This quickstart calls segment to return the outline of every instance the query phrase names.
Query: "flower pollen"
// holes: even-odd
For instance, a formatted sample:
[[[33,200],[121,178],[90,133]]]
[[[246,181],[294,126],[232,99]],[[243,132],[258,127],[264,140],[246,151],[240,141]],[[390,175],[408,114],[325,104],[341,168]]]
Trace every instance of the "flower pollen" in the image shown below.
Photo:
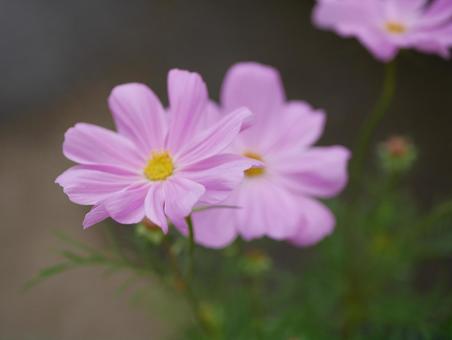
[[[265,173],[265,168],[263,167],[252,167],[246,170],[245,171],[245,176],[250,177],[254,177],[262,175]],[[253,152],[245,152],[243,155],[243,156],[260,161],[263,161],[262,157],[260,155]]]
[[[159,181],[164,180],[168,177],[172,175],[174,170],[174,165],[171,156],[166,152],[161,152],[157,153],[153,153],[151,158],[148,162],[144,170],[144,173],[147,178],[152,181]]]
[[[402,34],[406,32],[407,30],[406,26],[398,22],[390,21],[386,23],[385,28],[387,31],[388,32],[392,34]]]

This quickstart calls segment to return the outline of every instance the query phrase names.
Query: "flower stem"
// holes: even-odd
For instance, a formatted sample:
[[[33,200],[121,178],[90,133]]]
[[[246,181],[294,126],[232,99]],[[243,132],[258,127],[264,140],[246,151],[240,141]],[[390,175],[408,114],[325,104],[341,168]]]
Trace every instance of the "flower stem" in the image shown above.
[[[424,231],[439,221],[443,218],[448,215],[452,215],[452,200],[448,200],[440,204],[433,209],[432,212],[422,219],[419,223],[414,226],[414,230],[420,232]]]
[[[191,215],[190,214],[187,218],[186,216],[186,221],[188,225],[189,235],[188,239],[189,243],[189,252],[188,273],[188,280],[191,281],[193,276],[194,270],[194,252],[195,248],[194,235],[194,231],[192,219]]]
[[[390,105],[395,93],[396,83],[396,67],[395,60],[385,65],[385,73],[382,92],[374,108],[361,129],[353,153],[354,159],[351,165],[351,179],[353,182],[360,181],[362,175],[367,154],[374,134],[384,117]]]
[[[165,237],[163,244],[170,261],[171,266],[173,271],[176,278],[181,284],[183,288],[182,290],[185,294],[186,298],[193,313],[202,331],[209,335],[210,332],[210,328],[203,317],[199,301],[194,292],[192,286],[191,282],[191,278],[185,278],[181,269],[179,263],[177,256],[172,249],[170,244]]]

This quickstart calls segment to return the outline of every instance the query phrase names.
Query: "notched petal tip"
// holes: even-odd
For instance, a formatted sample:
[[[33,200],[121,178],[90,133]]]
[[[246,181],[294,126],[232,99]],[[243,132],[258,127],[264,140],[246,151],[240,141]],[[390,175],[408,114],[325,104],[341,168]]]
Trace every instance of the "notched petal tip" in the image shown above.
[[[168,73],[167,86],[168,84],[168,93],[170,97],[170,104],[175,99],[179,99],[174,97],[188,91],[197,89],[196,93],[197,92],[202,92],[207,93],[207,87],[202,77],[199,73],[181,69],[174,68],[176,69],[171,69]],[[206,99],[206,105],[207,103],[207,97]]]
[[[147,84],[136,82],[131,82],[129,83],[125,83],[114,86],[110,93],[109,98],[109,99],[116,95],[121,94],[124,92],[126,92],[138,90],[143,90],[147,91],[151,89],[146,85]]]

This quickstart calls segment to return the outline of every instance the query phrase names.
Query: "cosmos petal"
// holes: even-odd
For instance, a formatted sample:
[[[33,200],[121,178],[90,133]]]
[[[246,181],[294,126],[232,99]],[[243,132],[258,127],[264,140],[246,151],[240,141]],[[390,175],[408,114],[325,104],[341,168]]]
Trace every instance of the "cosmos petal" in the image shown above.
[[[299,200],[300,211],[302,214],[300,224],[296,233],[290,237],[290,242],[298,246],[310,246],[315,244],[333,232],[335,222],[335,218],[331,211],[318,201],[306,198]]]
[[[110,216],[102,204],[99,205],[95,206],[86,214],[83,223],[84,230],[104,220]]]
[[[147,184],[136,185],[132,185],[117,193],[107,198],[103,203],[110,216],[119,223],[126,224],[133,224],[141,222],[145,216],[144,204],[150,185],[146,183]]]
[[[225,150],[232,143],[239,133],[243,124],[252,117],[252,113],[247,108],[242,108],[236,110],[233,112],[224,116],[220,121],[198,134],[187,147],[182,148],[177,156],[178,160],[183,164],[190,164],[215,155]]]
[[[144,180],[140,176],[133,174],[117,174],[98,170],[92,166],[74,166],[67,170],[56,179],[56,183],[63,187],[64,191],[72,202],[87,205],[94,205],[102,201],[116,192],[120,191],[128,186],[132,183],[138,183]]]
[[[339,146],[331,146],[329,147],[315,147],[307,150],[299,155],[281,154],[278,159],[272,161],[277,164],[278,168],[279,179],[289,190],[306,195],[311,195],[315,197],[332,197],[342,190],[348,181],[347,168],[348,161],[350,157],[350,153],[346,148]]]
[[[157,96],[146,85],[138,83],[129,83],[114,87],[108,100],[118,132],[123,135],[136,144],[146,157],[149,154],[150,150],[163,148],[167,129],[167,118],[163,108]]]
[[[206,192],[200,199],[200,204],[216,204],[225,200],[244,178],[244,171],[252,166],[257,165],[253,160],[234,154],[220,154],[205,159],[201,161],[192,164],[181,171],[180,175],[201,184],[206,188]]]
[[[152,185],[151,185],[145,199],[144,206],[145,204],[145,213],[148,219],[152,222],[157,225],[162,229],[164,233],[168,233],[168,224],[167,219],[164,212],[164,206],[165,200],[162,183],[157,183]]]
[[[236,231],[234,218],[235,216],[234,211],[228,208],[213,208],[208,210],[192,213],[193,220],[195,240],[199,244],[209,248],[222,248],[227,246],[232,243],[237,236],[237,231]]]
[[[64,155],[69,159],[75,162],[85,165],[104,165],[126,170],[127,171],[137,172],[143,165],[145,161],[136,148],[134,144],[124,137],[114,132],[95,125],[83,123],[79,123],[66,131],[63,147]]]
[[[202,114],[208,103],[208,97],[206,85],[200,76],[196,73],[176,69],[172,69],[168,75],[168,91],[170,107],[169,128],[169,132],[167,144],[168,148],[175,152],[185,145],[197,131],[201,122]]]
[[[181,176],[173,176],[162,183],[165,200],[165,207],[164,205],[165,212],[169,219],[174,222],[182,219],[191,214],[193,208],[205,191],[205,189],[202,185]]]

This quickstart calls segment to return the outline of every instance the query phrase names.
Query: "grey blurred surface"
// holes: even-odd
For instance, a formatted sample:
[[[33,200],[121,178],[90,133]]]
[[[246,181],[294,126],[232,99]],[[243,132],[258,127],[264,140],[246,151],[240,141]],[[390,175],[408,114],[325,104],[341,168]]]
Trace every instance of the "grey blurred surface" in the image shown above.
[[[59,245],[50,232],[56,228],[102,246],[103,240],[98,229],[82,232],[81,221],[85,209],[71,204],[53,182],[55,177],[70,164],[61,154],[61,144],[65,130],[77,121],[85,121],[113,127],[105,101],[110,90],[115,84],[131,81],[146,81],[166,101],[166,73],[172,66],[200,72],[207,81],[212,97],[217,98],[222,78],[228,67],[238,61],[253,60],[276,66],[281,71],[289,98],[306,100],[327,110],[329,117],[323,143],[352,144],[355,133],[377,97],[383,69],[356,41],[341,39],[331,33],[315,30],[310,21],[311,1],[165,1],[137,0],[132,2],[99,0],[72,2],[71,1],[0,1],[0,105],[0,213],[1,217],[0,244],[0,339],[161,339],[171,330],[161,326],[157,317],[129,307],[126,299],[115,297],[116,280],[104,280],[96,270],[78,270],[47,282],[24,294],[19,293],[22,284],[44,266],[57,260],[52,250]],[[412,192],[427,206],[452,194],[452,150],[452,63],[435,57],[408,53],[400,57],[397,97],[379,133],[382,138],[398,132],[410,136],[420,148],[420,160],[410,180]]]

